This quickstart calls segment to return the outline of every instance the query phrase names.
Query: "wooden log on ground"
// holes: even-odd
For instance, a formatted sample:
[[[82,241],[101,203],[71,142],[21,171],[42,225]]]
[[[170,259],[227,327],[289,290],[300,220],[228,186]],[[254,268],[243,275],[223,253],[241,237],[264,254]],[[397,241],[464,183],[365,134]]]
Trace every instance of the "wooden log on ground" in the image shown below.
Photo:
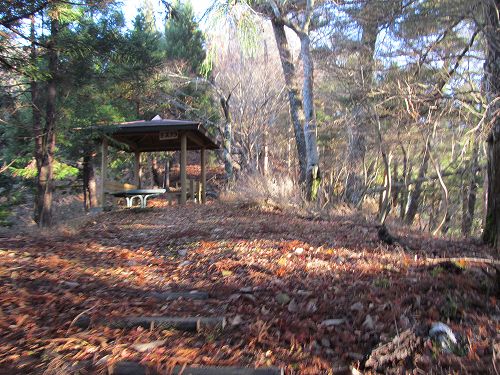
[[[176,375],[256,375],[280,375],[284,374],[283,369],[276,367],[257,368],[231,367],[187,367],[177,366],[171,369],[161,373]],[[134,362],[124,361],[120,361],[109,367],[108,372],[111,375],[132,375],[161,374],[152,367],[150,367]]]
[[[129,317],[113,320],[106,324],[113,328],[131,328],[138,327],[158,329],[174,329],[191,332],[196,332],[205,329],[223,329],[226,325],[226,319],[223,317],[169,317],[159,316],[157,317]]]
[[[175,300],[179,298],[190,300],[205,300],[209,298],[209,294],[206,292],[202,292],[194,291],[192,292],[150,292],[150,296],[157,299],[167,301]]]

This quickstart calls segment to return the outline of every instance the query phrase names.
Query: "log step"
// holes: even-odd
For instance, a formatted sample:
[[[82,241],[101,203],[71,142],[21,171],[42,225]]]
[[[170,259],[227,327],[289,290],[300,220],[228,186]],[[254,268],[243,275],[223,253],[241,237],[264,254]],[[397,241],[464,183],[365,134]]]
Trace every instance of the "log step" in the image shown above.
[[[128,317],[114,320],[107,323],[107,325],[113,328],[131,328],[138,327],[160,329],[174,329],[191,332],[197,332],[204,328],[215,329],[223,329],[226,325],[226,321],[225,317],[171,317],[159,316],[157,317]]]
[[[209,294],[206,292],[202,292],[195,291],[191,292],[151,292],[150,295],[152,297],[161,300],[169,301],[174,300],[181,298],[188,300],[205,300],[209,298]]]
[[[283,375],[284,373],[283,369],[277,367],[255,368],[233,367],[187,367],[177,366],[169,371],[165,371],[165,373],[176,375],[256,375]],[[109,367],[108,370],[109,375],[132,375],[161,374],[152,368],[151,368],[139,363],[127,361],[120,361]]]

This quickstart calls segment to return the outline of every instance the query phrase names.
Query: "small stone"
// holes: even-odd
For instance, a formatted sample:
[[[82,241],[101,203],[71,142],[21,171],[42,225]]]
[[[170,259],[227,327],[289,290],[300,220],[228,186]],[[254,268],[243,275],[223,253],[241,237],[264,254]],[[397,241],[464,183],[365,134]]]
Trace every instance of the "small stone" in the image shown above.
[[[329,339],[325,337],[321,339],[321,345],[324,347],[329,348],[331,347],[331,343]]]
[[[364,355],[359,353],[352,352],[348,352],[347,355],[350,359],[352,359],[356,361],[362,361],[364,359]]]
[[[295,249],[295,254],[300,255],[304,253],[304,249],[301,247]]]
[[[372,331],[374,328],[374,323],[373,318],[369,315],[367,315],[362,325],[362,327],[366,329],[368,331]]]
[[[187,255],[188,250],[186,249],[181,249],[178,251],[178,255],[183,257]]]
[[[252,293],[253,289],[252,287],[242,287],[244,288],[240,288],[240,292],[245,293]]]
[[[240,325],[243,321],[241,315],[236,315],[230,322],[231,325],[234,326]]]
[[[328,319],[323,321],[322,320],[321,324],[327,327],[340,325],[344,323],[345,323],[346,320],[344,319]]]
[[[65,281],[60,282],[65,286],[69,287],[70,288],[74,288],[79,286],[80,284],[78,282],[66,281]]]
[[[110,357],[110,355],[105,355],[96,362],[96,366],[99,367],[107,364],[108,361]]]
[[[362,311],[364,306],[363,305],[361,302],[358,302],[351,305],[350,310],[353,311],[358,311],[358,312]]]
[[[307,312],[312,313],[316,312],[317,310],[317,299],[312,299],[307,303],[306,308]]]
[[[399,321],[400,327],[403,331],[404,330],[408,329],[410,326],[410,319],[403,314],[399,317]]]
[[[184,267],[190,265],[191,263],[191,262],[187,260],[182,262],[178,265],[181,267]]]
[[[243,294],[241,294],[241,298],[245,300],[249,301],[253,303],[257,303],[255,302],[257,301],[255,296],[251,294],[245,293]]]
[[[270,310],[268,309],[264,306],[262,306],[261,309],[261,313],[264,315],[266,315],[270,313]]]
[[[276,301],[282,305],[284,305],[290,302],[290,297],[285,293],[281,293],[276,296]]]
[[[137,344],[133,344],[131,347],[135,350],[139,352],[147,352],[157,348],[164,345],[165,344],[165,340],[156,340],[158,341],[147,342],[149,343]]]
[[[312,293],[311,291],[303,290],[298,290],[297,293],[298,295],[307,297],[313,294]]]
[[[296,299],[292,299],[288,305],[287,309],[288,309],[289,312],[294,313],[298,311],[298,305],[295,300]]]
[[[75,320],[73,324],[77,327],[82,329],[86,329],[90,326],[91,322],[91,319],[89,315],[83,314],[82,314]]]

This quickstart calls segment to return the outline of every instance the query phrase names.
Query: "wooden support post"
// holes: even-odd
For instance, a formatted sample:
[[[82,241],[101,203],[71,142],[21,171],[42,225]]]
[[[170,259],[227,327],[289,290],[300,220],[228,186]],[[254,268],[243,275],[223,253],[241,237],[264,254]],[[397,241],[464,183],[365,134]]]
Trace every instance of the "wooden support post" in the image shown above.
[[[198,204],[201,203],[201,184],[199,180],[197,180],[196,183],[195,192],[196,190],[196,201]]]
[[[170,185],[170,160],[171,159],[167,158],[165,164],[164,184],[164,188],[168,189],[168,188]]]
[[[189,181],[189,192],[190,200],[194,201],[194,181],[195,180],[191,179]]]
[[[187,181],[186,179],[187,175],[186,171],[187,167],[187,137],[185,133],[181,133],[181,150],[180,167],[180,171],[181,189],[180,204],[185,204],[187,199]]]
[[[107,177],[107,168],[108,146],[108,142],[107,138],[103,138],[101,146],[101,153],[102,157],[101,162],[101,178],[100,195],[100,199],[101,207],[104,207],[105,203],[105,185]]]
[[[141,153],[137,151],[135,153],[135,184],[139,190],[140,189],[141,189],[142,172],[141,159]]]
[[[199,196],[199,201],[203,204],[207,203],[206,202],[206,152],[205,148],[202,148],[200,152],[201,166],[201,199]]]

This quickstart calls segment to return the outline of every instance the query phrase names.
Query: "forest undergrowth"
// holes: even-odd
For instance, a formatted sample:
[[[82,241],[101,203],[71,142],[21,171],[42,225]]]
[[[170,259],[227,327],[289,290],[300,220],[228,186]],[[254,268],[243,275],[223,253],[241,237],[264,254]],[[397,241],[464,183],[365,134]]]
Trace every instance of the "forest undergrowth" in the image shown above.
[[[499,370],[500,338],[500,311],[492,264],[465,261],[439,262],[435,258],[472,257],[491,260],[496,256],[491,249],[467,240],[449,240],[400,229],[395,231],[406,245],[388,245],[379,241],[376,224],[358,214],[331,216],[327,219],[256,207],[233,203],[212,203],[208,205],[168,206],[161,200],[154,200],[154,207],[144,210],[117,210],[90,217],[82,229],[63,232],[23,234],[2,234],[0,245],[0,360],[0,373],[77,373],[82,370],[76,363],[91,364],[97,373],[117,361],[137,361],[159,370],[179,365],[263,367],[282,366],[287,374],[306,374],[398,372],[404,369],[419,373],[494,373]],[[222,329],[193,332],[138,328],[109,328],[103,321],[131,316],[160,316],[224,316],[228,324]],[[450,327],[459,342],[449,350],[428,336],[429,327],[440,321]],[[159,300],[152,292],[194,291],[208,292],[209,299],[199,301],[180,298],[168,301]],[[153,343],[144,351],[144,343]]]

